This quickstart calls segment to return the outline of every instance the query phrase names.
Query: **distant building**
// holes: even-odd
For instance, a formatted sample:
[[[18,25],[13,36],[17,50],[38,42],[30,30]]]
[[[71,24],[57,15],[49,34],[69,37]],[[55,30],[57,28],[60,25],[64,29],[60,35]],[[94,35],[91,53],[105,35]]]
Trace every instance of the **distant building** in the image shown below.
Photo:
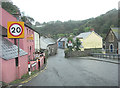
[[[120,55],[120,30],[117,28],[110,28],[110,29],[106,36],[105,41],[105,46],[104,47],[106,51],[106,53],[119,53]]]
[[[40,50],[40,33],[36,31],[34,31],[34,35],[35,47],[35,52],[39,52]]]
[[[92,31],[88,32],[81,33],[73,39],[76,40],[74,39],[79,38],[81,42],[81,47],[85,49],[99,48],[102,48],[103,43],[102,38],[101,36],[97,34],[93,29]]]
[[[58,48],[62,48],[63,49],[67,48],[66,43],[67,45],[67,38],[63,37],[64,38],[60,38],[57,40],[58,46]]]
[[[44,50],[48,50],[48,53],[51,57],[51,55],[55,55],[57,52],[57,42],[51,38],[46,38],[42,36],[40,39],[40,48]]]

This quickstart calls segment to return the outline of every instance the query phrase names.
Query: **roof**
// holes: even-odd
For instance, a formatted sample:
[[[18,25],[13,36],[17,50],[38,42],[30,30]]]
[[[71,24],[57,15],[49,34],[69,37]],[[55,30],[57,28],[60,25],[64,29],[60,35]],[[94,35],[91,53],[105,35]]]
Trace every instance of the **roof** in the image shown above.
[[[34,32],[38,32],[36,33],[41,34],[31,26],[25,23],[24,23],[26,27],[27,27],[34,31]]]
[[[67,37],[66,39],[65,37],[60,40],[61,41],[67,41]]]
[[[103,38],[95,32],[93,31],[89,32],[87,32],[81,33],[73,39],[75,40],[77,38],[82,38],[83,39],[87,38],[90,34],[94,32],[95,34],[101,38]]]
[[[89,36],[92,32],[83,32],[85,33],[81,33],[77,36],[75,37],[78,38],[83,38],[83,39]]]
[[[14,58],[18,57],[18,47],[17,46],[13,44],[9,41],[6,39],[2,37],[2,40],[1,38],[0,42],[2,42],[2,44],[0,48],[2,51],[2,55],[0,57],[6,60],[14,59]],[[26,52],[21,49],[20,48],[20,52],[19,55],[22,56],[27,55],[27,52]]]
[[[63,38],[59,38],[58,37],[57,42],[61,40]]]
[[[46,49],[48,45],[55,44],[57,42],[51,38],[46,38],[42,36],[40,39],[40,44],[42,49]]]
[[[118,40],[120,40],[120,30],[117,28],[111,28],[111,29],[115,35]]]

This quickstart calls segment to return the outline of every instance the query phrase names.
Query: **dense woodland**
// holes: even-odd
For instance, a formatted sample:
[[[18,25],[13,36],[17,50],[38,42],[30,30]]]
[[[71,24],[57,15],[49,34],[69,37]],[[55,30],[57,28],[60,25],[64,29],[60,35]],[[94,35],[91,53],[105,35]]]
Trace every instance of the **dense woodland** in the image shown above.
[[[78,34],[83,32],[87,32],[92,28],[96,29],[95,30],[95,32],[96,32],[102,36],[104,39],[106,35],[106,34],[110,28],[111,27],[117,27],[118,25],[118,10],[114,9],[112,10],[111,10],[106,13],[99,16],[95,18],[92,18],[80,21],[76,21],[70,20],[65,22],[57,21],[52,21],[47,23],[41,24],[43,26],[41,27],[36,28],[38,31],[45,35],[52,36],[52,37],[56,37],[56,38],[61,36],[65,36],[74,35],[72,36],[78,35]]]
[[[36,22],[34,20],[34,18],[27,16],[23,15],[25,14],[21,12],[22,13],[22,17],[21,17],[23,21],[27,23],[36,30],[42,34],[40,35],[42,35],[55,38],[56,40],[59,36],[60,37],[66,36],[67,37],[71,35],[75,36],[79,34],[80,33],[89,31],[91,28],[95,29],[95,33],[96,32],[102,36],[104,39],[106,35],[106,34],[110,28],[111,27],[118,27],[118,11],[119,10],[113,9],[109,11],[104,14],[101,15],[95,18],[85,19],[87,20],[82,20],[78,19],[78,21],[71,20],[63,22],[59,21],[52,21],[45,23],[47,22],[42,23]],[[11,3],[5,2],[3,3],[2,4],[2,8],[3,8],[8,11],[8,12],[12,14],[15,13],[17,12],[15,11],[19,11],[20,12],[19,8]],[[33,22],[36,23],[33,26]],[[88,14],[89,16],[89,11]]]

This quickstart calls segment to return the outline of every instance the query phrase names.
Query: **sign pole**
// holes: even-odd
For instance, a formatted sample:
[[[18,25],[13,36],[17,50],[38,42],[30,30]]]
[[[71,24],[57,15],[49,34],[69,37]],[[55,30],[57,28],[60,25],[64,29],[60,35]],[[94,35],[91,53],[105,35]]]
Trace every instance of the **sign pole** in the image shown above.
[[[20,57],[20,46],[19,43],[20,41],[19,38],[24,38],[24,22],[19,22],[19,17],[20,17],[20,14],[19,13],[13,14],[17,18],[17,22],[8,22],[7,28],[8,30],[7,30],[7,36],[8,36],[8,38],[12,38],[15,39],[15,43],[16,43],[16,41],[18,42],[18,44],[15,45],[18,45],[18,52],[17,52],[18,54],[17,78],[20,78],[20,58],[19,58]],[[17,41],[18,40],[18,41]]]
[[[19,37],[18,39],[18,78],[20,78],[20,74],[19,71],[20,67],[19,54]],[[18,14],[17,20],[19,23],[19,16]]]

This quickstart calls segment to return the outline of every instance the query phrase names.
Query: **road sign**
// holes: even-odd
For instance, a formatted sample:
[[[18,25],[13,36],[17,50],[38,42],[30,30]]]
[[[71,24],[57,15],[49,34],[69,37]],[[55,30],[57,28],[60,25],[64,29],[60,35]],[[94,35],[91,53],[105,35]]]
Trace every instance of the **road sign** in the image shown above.
[[[33,40],[33,34],[32,34],[28,36],[27,39],[28,40]]]
[[[7,34],[8,38],[24,38],[24,22],[8,22],[7,29]]]

